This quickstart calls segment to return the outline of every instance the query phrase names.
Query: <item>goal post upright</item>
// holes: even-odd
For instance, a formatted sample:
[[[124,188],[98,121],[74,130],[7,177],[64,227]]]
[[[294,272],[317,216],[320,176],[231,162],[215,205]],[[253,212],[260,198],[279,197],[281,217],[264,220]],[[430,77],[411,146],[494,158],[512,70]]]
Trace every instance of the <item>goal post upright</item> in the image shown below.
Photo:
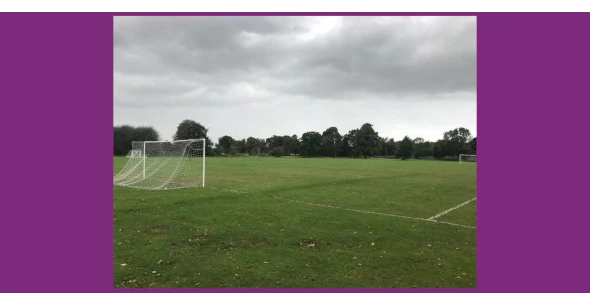
[[[144,140],[143,145],[143,178],[145,178],[146,162],[146,143]]]
[[[206,162],[205,164],[206,152],[206,139],[203,138],[202,140],[203,144],[202,148],[203,154],[202,174],[202,187],[205,187],[205,170]]]

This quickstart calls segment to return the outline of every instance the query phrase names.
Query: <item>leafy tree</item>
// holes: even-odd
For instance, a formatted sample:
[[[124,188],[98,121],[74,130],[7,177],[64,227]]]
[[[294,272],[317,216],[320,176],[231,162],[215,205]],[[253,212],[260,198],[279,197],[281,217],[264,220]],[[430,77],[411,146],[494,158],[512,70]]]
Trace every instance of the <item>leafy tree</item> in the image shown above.
[[[451,156],[457,156],[460,154],[464,154],[469,152],[469,146],[468,144],[473,138],[469,130],[463,127],[459,127],[452,130],[448,131],[443,134],[443,140],[447,141],[448,149],[447,153]]]
[[[126,155],[132,148],[132,141],[156,141],[160,140],[159,133],[152,127],[140,126],[142,127],[133,127],[129,125],[124,125],[120,126],[114,126],[114,155]]]
[[[187,120],[184,120],[178,125],[177,130],[173,137],[174,140],[200,139],[206,139],[206,154],[209,155],[212,153],[212,144],[213,144],[207,135],[208,129],[193,120]]]
[[[447,140],[439,140],[433,144],[433,156],[438,159],[442,159],[446,156],[448,156],[452,155],[452,144]]]
[[[246,140],[245,144],[246,148],[246,152],[252,155],[258,155],[262,154],[265,149],[265,140],[252,137],[248,137]]]
[[[380,139],[378,133],[373,130],[372,124],[366,123],[355,133],[354,140],[354,144],[355,150],[365,158],[378,154],[380,147]]]
[[[294,138],[290,136],[286,135],[282,137],[282,146],[284,151],[284,155],[295,154],[295,152],[298,148],[299,144],[296,136],[295,134]]]
[[[290,153],[297,154],[301,153],[300,152],[300,144],[301,146],[300,140],[299,140],[297,135],[294,135],[290,137],[292,139],[290,143],[292,145]]]
[[[270,155],[276,157],[280,157],[285,155],[285,152],[282,146],[276,146],[271,150]]]
[[[212,154],[218,156],[222,155],[222,153],[225,153],[222,148],[218,145],[216,145],[212,150]]]
[[[341,141],[340,155],[342,156],[353,157],[357,157],[360,155],[360,151],[356,146],[356,136],[359,131],[359,129],[354,129],[349,131],[346,135],[344,135]]]
[[[322,147],[324,156],[332,156],[337,157],[337,155],[342,137],[339,133],[337,127],[330,127],[323,132],[322,137]]]
[[[469,143],[470,150],[469,154],[476,154],[476,137],[474,137]]]
[[[134,128],[128,125],[121,126],[114,126],[114,155],[126,155],[132,148],[132,143],[134,136]]]
[[[341,144],[339,150],[339,155],[341,156],[352,157],[353,155],[353,149],[351,145],[350,144],[352,140],[349,134],[347,134],[342,137]]]
[[[152,127],[144,126],[139,126],[141,127],[136,127],[134,132],[136,137],[135,141],[158,141],[160,137],[158,132]]]
[[[300,154],[303,156],[318,156],[321,154],[322,146],[322,137],[320,133],[312,131],[303,134],[301,139]]]
[[[396,144],[393,138],[389,138],[385,137],[386,138],[381,138],[380,143],[381,148],[380,151],[381,155],[386,156],[391,155],[395,155],[396,145]]]
[[[246,144],[246,140],[244,139],[240,140],[238,140],[233,142],[230,148],[230,154],[233,155],[246,153],[246,148],[247,150]]]
[[[403,160],[407,159],[411,157],[414,151],[414,141],[413,141],[407,136],[406,135],[400,143],[397,152],[397,157],[399,157]]]
[[[271,137],[266,139],[266,150],[270,152],[273,148],[278,147],[282,147],[283,145],[283,137],[275,135],[274,135]]]
[[[414,154],[415,158],[424,157],[433,155],[433,143],[427,141],[423,141],[425,140],[419,136],[418,138],[414,139]]]
[[[221,153],[229,154],[231,146],[235,140],[230,136],[226,135],[224,136],[219,138],[217,147]]]

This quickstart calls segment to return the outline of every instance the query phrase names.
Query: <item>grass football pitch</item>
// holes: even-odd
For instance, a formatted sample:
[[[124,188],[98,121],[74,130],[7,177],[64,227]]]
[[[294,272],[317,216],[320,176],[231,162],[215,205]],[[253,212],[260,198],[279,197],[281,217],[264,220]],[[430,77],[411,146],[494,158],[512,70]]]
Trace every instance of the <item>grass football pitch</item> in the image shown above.
[[[207,159],[206,188],[153,191],[114,186],[114,287],[172,288],[473,288],[476,281],[476,164],[438,161],[401,160],[393,159],[212,157]],[[121,170],[127,161],[126,157],[114,157],[114,172]]]

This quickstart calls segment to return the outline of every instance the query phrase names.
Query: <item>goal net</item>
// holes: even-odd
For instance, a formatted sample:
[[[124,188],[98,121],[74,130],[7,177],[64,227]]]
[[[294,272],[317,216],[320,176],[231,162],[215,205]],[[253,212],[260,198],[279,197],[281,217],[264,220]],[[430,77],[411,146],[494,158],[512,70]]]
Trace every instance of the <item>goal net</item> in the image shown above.
[[[132,150],[127,154],[128,159],[123,169],[114,175],[114,185],[143,189],[156,190],[201,187],[205,186],[205,139],[194,139],[192,140],[164,141],[137,141],[132,143]]]
[[[128,157],[133,158],[141,158],[142,156],[142,150],[131,150],[129,154],[128,153]]]
[[[459,163],[470,162],[476,162],[476,155],[459,154]]]

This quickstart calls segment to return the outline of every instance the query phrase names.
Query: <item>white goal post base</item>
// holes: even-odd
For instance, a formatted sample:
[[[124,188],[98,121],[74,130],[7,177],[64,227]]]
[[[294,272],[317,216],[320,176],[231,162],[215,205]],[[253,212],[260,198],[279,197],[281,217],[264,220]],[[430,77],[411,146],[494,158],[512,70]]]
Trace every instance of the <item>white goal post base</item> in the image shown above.
[[[472,162],[476,162],[476,155],[459,154],[459,163]]]
[[[166,141],[138,141],[132,142],[132,149],[127,156],[127,162],[122,170],[114,175],[114,185],[143,189],[158,190],[200,187],[205,187],[205,151],[206,143],[205,139],[192,139],[188,140]]]

